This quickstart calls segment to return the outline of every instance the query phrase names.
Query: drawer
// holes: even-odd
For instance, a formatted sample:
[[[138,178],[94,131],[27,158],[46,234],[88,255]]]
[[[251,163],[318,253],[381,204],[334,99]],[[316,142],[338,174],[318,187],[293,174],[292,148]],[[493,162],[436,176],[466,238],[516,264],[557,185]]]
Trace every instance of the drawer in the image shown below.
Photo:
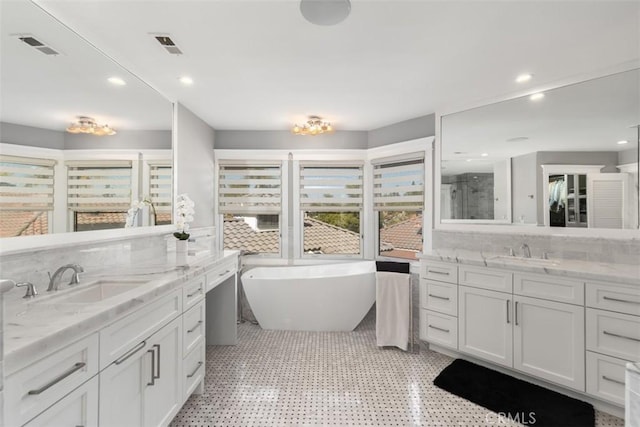
[[[44,427],[67,426],[98,427],[98,398],[99,388],[98,376],[94,376],[93,378],[75,390],[24,426],[26,427]]]
[[[474,287],[511,293],[513,289],[513,273],[486,267],[460,266],[459,271],[459,284]]]
[[[451,283],[457,283],[458,266],[455,264],[425,260],[421,260],[420,275],[421,278],[444,282]]]
[[[206,275],[206,293],[217,286],[225,280],[232,275],[236,273],[237,269],[237,258],[233,258],[217,265],[210,271]]]
[[[8,376],[5,383],[5,426],[18,426],[22,425],[42,412],[54,403],[97,374],[99,370],[98,363],[98,353],[99,345],[98,334],[96,333],[60,350]]]
[[[204,382],[205,372],[206,355],[205,351],[206,347],[204,342],[202,341],[196,348],[183,359],[183,391],[184,393],[183,398],[184,402],[195,390],[199,384]]]
[[[435,344],[454,349],[457,349],[458,334],[457,325],[457,318],[450,316],[421,309],[420,312],[420,339]]]
[[[457,316],[458,309],[457,298],[457,285],[442,282],[438,282],[421,279],[420,284],[420,302],[421,308],[453,316]]]
[[[183,286],[183,312],[186,312],[188,310],[200,301],[204,299],[206,287],[205,282],[206,278],[204,275],[195,279]]]
[[[596,352],[626,359],[633,361],[640,361],[640,317],[588,308],[586,314],[587,349]]]
[[[584,282],[567,279],[561,277],[535,274],[528,274],[514,273],[513,278],[513,294],[532,297],[573,304],[584,305]]]
[[[184,314],[182,319],[183,325],[183,356],[187,354],[195,348],[200,342],[204,340],[205,334],[205,300],[203,300]]]
[[[598,282],[586,282],[586,305],[590,307],[640,316],[640,288],[632,286],[616,285]]]
[[[628,361],[588,351],[586,352],[587,382],[587,393],[598,397],[620,406],[624,406],[625,400],[625,366]]]
[[[135,312],[111,324],[100,331],[100,369],[103,369],[117,359],[133,350],[154,333],[182,313],[182,289],[178,289],[165,296],[144,306]]]

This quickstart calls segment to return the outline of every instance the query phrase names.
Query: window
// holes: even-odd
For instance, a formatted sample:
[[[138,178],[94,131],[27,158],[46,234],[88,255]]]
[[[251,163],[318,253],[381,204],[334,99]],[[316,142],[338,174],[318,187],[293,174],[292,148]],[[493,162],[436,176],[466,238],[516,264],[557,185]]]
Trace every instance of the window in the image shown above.
[[[219,169],[218,204],[219,213],[223,215],[223,243],[225,249],[237,249],[255,253],[280,254],[281,188],[281,164],[250,165],[238,164],[221,164]]]
[[[54,183],[54,160],[21,157],[0,155],[0,237],[11,237],[29,235],[47,234],[49,230],[49,214],[53,209]]]
[[[68,168],[67,195],[67,205],[69,210],[73,212],[73,225],[74,231],[114,228],[123,228],[126,220],[126,213],[130,206],[131,202],[132,174],[130,161],[70,161],[66,163]]]
[[[165,163],[155,162],[149,163],[149,181],[148,192],[152,205],[154,209],[150,209],[150,219],[149,224],[154,225],[172,224],[172,167],[169,160]]]
[[[382,256],[409,259],[416,259],[417,253],[422,251],[423,245],[423,223],[422,212],[424,205],[424,158],[422,154],[404,159],[374,162],[374,209],[377,213],[378,219],[378,255]]]
[[[363,203],[363,170],[362,165],[355,165],[335,166],[312,164],[301,164],[300,169],[300,206],[303,216],[303,252],[307,254],[332,254],[355,255],[361,254],[361,214]]]

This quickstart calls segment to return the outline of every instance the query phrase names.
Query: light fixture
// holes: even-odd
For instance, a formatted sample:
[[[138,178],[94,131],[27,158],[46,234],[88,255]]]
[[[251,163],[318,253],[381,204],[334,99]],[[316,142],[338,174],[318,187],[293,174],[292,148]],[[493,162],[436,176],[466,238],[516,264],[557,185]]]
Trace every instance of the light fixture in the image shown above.
[[[93,118],[84,116],[78,116],[76,122],[71,124],[66,130],[70,133],[77,134],[81,133],[94,135],[99,136],[107,136],[116,134],[115,130],[107,125],[98,125]]]
[[[489,154],[487,153],[481,153],[481,157],[488,157]]]
[[[345,20],[350,13],[351,5],[349,0],[301,0],[300,5],[300,11],[304,18],[309,22],[317,25],[328,26],[335,25]]]
[[[193,85],[194,82],[192,78],[188,76],[183,76],[178,79],[182,84],[186,86],[190,86]]]
[[[524,74],[519,74],[515,80],[517,83],[523,83],[529,81],[533,76],[532,74],[526,73]]]
[[[628,143],[630,141],[626,140],[619,140],[621,141],[617,141],[618,146],[619,145],[623,145]]]
[[[535,93],[529,96],[530,100],[535,101],[543,99],[545,97],[544,93],[540,93]]]
[[[126,83],[122,78],[113,76],[115,77],[110,77],[106,80],[110,83],[116,86],[122,86],[126,85]]]
[[[292,129],[292,133],[299,135],[313,135],[311,136],[319,135],[325,133],[329,133],[333,131],[332,125],[328,122],[323,121],[320,117],[316,116],[309,116],[308,121],[301,126],[296,123]]]

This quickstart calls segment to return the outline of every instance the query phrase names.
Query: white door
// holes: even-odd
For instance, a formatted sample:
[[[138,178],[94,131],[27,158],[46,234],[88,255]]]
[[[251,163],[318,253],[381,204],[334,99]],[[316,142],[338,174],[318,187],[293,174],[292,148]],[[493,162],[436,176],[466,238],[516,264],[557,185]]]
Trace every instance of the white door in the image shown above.
[[[182,402],[182,385],[181,381],[182,361],[182,320],[180,316],[150,337],[150,347],[147,352],[151,358],[148,372],[142,374],[145,379],[144,402],[144,425],[150,427],[167,426],[177,413]]]
[[[625,221],[624,215],[626,207],[625,204],[626,191],[625,187],[628,183],[628,174],[624,173],[592,173],[587,175],[588,227],[607,228],[623,228]]]
[[[514,296],[514,368],[532,375],[581,391],[585,391],[585,370],[584,307],[527,297]]]
[[[99,422],[100,427],[139,427],[143,425],[143,409],[144,389],[149,378],[150,364],[150,355],[146,352],[150,347],[150,343],[142,342],[101,372],[100,377]]]
[[[513,338],[512,333],[512,323],[513,315],[511,294],[463,286],[459,286],[459,351],[505,366],[511,367],[513,358],[512,349]]]

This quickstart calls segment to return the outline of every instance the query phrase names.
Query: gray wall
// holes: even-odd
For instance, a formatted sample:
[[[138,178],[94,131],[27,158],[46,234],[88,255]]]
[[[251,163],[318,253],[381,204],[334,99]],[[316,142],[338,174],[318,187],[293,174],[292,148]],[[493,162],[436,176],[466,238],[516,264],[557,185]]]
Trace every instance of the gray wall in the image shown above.
[[[618,165],[622,165],[632,163],[636,163],[639,161],[638,154],[638,148],[637,146],[634,148],[618,152]]]
[[[216,149],[357,149],[365,149],[435,135],[435,114],[430,114],[369,131],[336,131],[330,135],[307,136],[294,135],[289,131],[270,131],[216,130]]]
[[[65,137],[64,132],[34,127],[4,122],[0,122],[0,142],[9,144],[30,146],[42,148],[57,149],[64,149]]]
[[[170,130],[140,130],[118,131],[115,135],[99,137],[85,134],[71,134],[66,132],[2,122],[0,126],[0,142],[18,145],[64,150],[88,149],[172,149],[172,136]]]
[[[176,171],[178,182],[175,195],[186,193],[196,203],[193,227],[214,226],[214,150],[216,135],[215,130],[181,104],[176,103],[177,124],[175,131],[176,142],[174,148],[174,155],[177,167]]]
[[[118,131],[115,135],[98,137],[93,135],[64,133],[65,143],[64,148],[69,150],[80,149],[168,149],[172,149],[172,140],[171,130],[126,130],[122,131]]]
[[[295,135],[288,131],[262,131],[258,130],[254,131],[232,130],[216,130],[216,149],[282,149],[286,150],[291,149],[367,149],[368,137],[366,131],[337,131],[328,135],[306,136]]]
[[[369,131],[368,142],[368,148],[376,147],[384,145],[406,141],[429,136],[435,135],[435,113],[407,120],[376,129]]]
[[[538,216],[537,208],[538,192],[538,176],[543,172],[538,171],[537,152],[511,158],[512,190],[512,223],[536,224]],[[533,198],[529,197],[531,195],[535,196]]]

